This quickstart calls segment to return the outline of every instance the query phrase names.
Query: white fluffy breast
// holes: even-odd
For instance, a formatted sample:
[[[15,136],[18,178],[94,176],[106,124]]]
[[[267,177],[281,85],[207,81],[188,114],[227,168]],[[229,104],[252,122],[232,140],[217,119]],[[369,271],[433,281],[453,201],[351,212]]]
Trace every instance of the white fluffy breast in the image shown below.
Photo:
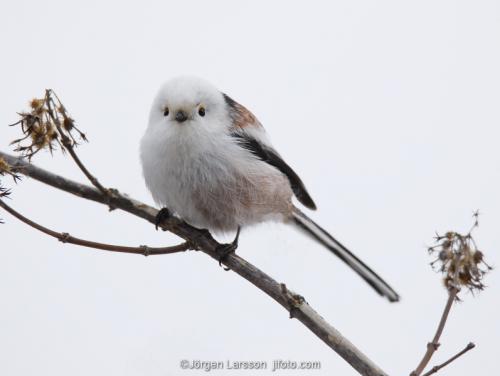
[[[224,133],[197,128],[193,124],[171,129],[163,129],[159,127],[149,127],[141,142],[141,159],[146,183],[154,199],[159,205],[168,207],[189,223],[196,227],[219,231],[231,231],[236,229],[238,225],[247,225],[270,219],[281,220],[291,212],[291,188],[285,176],[275,168],[259,160],[236,143],[232,137]]]

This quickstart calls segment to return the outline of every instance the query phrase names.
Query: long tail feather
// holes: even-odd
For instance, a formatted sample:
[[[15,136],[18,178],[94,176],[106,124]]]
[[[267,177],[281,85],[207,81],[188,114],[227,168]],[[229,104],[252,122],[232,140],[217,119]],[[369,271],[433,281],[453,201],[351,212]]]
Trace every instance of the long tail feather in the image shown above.
[[[394,302],[399,301],[399,295],[380,277],[370,268],[333,237],[297,208],[294,207],[293,220],[297,227],[305,232],[323,245],[337,256],[348,265],[366,281],[371,286],[381,295],[386,297],[389,301]]]

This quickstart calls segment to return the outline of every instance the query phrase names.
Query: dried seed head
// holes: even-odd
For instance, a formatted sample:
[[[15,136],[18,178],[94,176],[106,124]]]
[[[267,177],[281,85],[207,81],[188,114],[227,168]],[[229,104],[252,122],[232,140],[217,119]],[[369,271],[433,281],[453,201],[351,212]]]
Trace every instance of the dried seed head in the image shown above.
[[[474,261],[476,264],[476,265],[482,262],[483,260],[483,253],[481,251],[477,250],[476,251],[473,256]]]
[[[15,140],[11,143],[16,145],[15,150],[20,152],[30,160],[39,150],[47,149],[51,152],[58,147],[64,150],[65,147],[72,147],[78,144],[73,134],[75,131],[78,137],[86,142],[86,137],[81,131],[76,128],[74,120],[68,115],[64,107],[52,90],[46,90],[45,97],[41,99],[35,98],[30,101],[30,111],[19,113],[21,119],[13,125],[20,125],[21,129],[23,133],[23,137]]]
[[[477,217],[479,213],[474,213],[475,222],[468,234],[464,235],[452,231],[448,232],[443,236],[437,235],[435,245],[429,248],[429,253],[437,253],[438,257],[430,264],[444,275],[443,283],[447,289],[460,289],[461,286],[467,287],[471,292],[483,290],[485,286],[482,282],[484,276],[488,271],[492,269],[489,265],[485,263],[483,253],[476,248],[476,243],[472,236],[472,232],[478,225]]]
[[[74,128],[74,120],[69,117],[65,117],[63,121],[63,126],[65,130],[70,131]]]
[[[43,114],[45,110],[44,107],[44,99],[40,99],[34,98],[29,103],[33,113],[35,113],[38,115],[39,115]]]

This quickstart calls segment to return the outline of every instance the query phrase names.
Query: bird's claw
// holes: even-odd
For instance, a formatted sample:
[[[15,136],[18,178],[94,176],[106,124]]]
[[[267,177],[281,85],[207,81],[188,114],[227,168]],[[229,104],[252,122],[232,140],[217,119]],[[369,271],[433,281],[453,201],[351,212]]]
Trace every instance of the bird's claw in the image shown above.
[[[219,260],[219,266],[223,267],[222,266],[222,262],[230,253],[234,253],[238,247],[238,242],[241,228],[238,225],[238,227],[235,239],[230,243],[225,244],[221,244],[218,246],[216,250],[219,255],[218,262]],[[225,272],[231,270],[229,269],[231,268],[224,267]]]
[[[159,226],[159,225],[163,223],[166,220],[171,217],[171,215],[170,211],[166,208],[163,208],[159,210],[155,218],[155,227],[157,231]]]
[[[238,247],[237,243],[232,243],[222,244],[217,247],[217,252],[219,256],[218,258],[219,264],[222,268],[222,262],[230,253],[234,253]],[[225,268],[223,269],[227,271],[231,269],[224,267]]]

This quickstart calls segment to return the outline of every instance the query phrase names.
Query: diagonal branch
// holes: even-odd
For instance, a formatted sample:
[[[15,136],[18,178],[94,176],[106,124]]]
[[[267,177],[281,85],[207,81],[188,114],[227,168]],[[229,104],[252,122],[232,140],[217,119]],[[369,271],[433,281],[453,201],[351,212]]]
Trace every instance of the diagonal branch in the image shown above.
[[[423,371],[429,362],[432,357],[434,353],[438,349],[440,345],[439,340],[441,336],[445,326],[449,313],[459,291],[459,289],[455,287],[450,287],[448,298],[435,334],[431,342],[428,343],[426,352],[423,357],[416,369],[409,376],[419,376]]]
[[[222,260],[223,264],[261,290],[290,312],[290,316],[298,320],[338,354],[363,376],[382,376],[386,374],[365,355],[315,311],[303,298],[289,290],[285,285],[277,282],[269,276],[233,252]],[[19,173],[33,178],[41,182],[83,198],[120,209],[154,223],[158,211],[152,207],[116,191],[109,197],[96,189],[70,180],[37,167],[19,158],[0,152],[0,157],[4,158]],[[218,261],[220,257],[218,250],[220,245],[207,231],[197,229],[175,217],[171,217],[161,223],[160,227],[177,235],[185,240],[201,251]]]
[[[8,205],[4,200],[0,199],[0,207],[1,207],[19,220],[43,233],[53,237],[64,243],[68,243],[90,248],[115,252],[124,253],[138,254],[146,256],[153,255],[159,255],[175,253],[187,251],[190,247],[188,242],[183,243],[175,246],[165,247],[151,247],[144,245],[138,247],[134,247],[115,245],[91,241],[74,237],[67,233],[56,232],[37,223],[24,216]]]
[[[429,376],[437,372],[467,352],[471,350],[475,347],[474,343],[470,342],[465,348],[455,355],[443,363],[439,365],[435,366],[429,371],[422,375],[423,376]]]

